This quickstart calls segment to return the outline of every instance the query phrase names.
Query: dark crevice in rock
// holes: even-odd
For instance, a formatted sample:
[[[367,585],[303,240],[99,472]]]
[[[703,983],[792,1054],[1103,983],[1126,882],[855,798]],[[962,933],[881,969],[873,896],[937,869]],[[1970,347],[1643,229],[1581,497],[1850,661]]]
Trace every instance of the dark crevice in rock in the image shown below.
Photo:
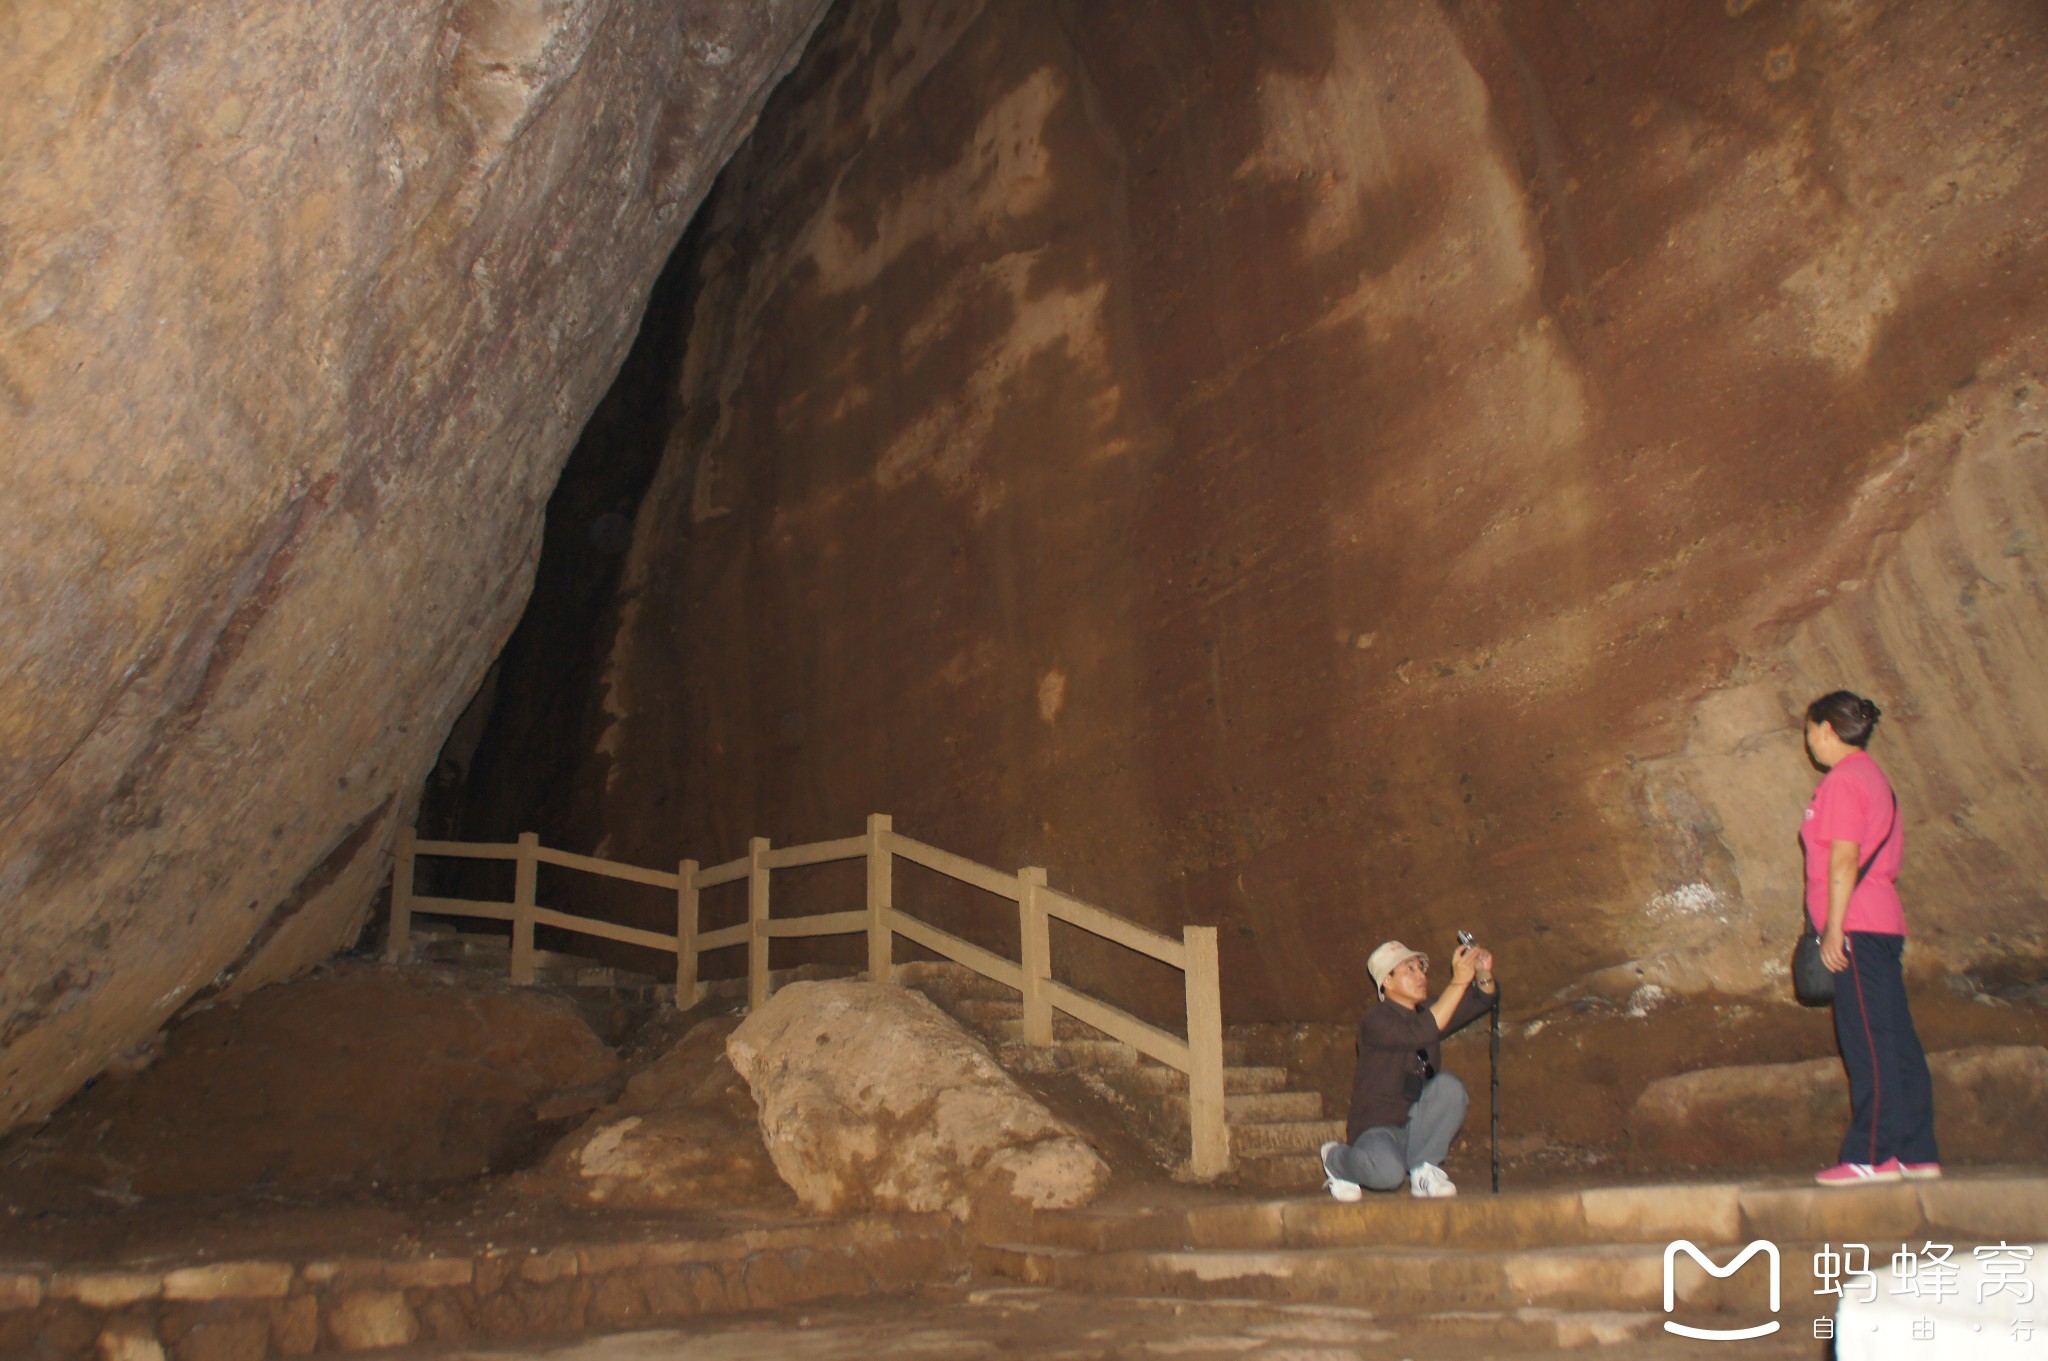
[[[673,417],[674,384],[695,301],[690,283],[701,254],[701,218],[688,229],[658,278],[629,355],[574,448],[548,503],[541,555],[527,609],[438,759],[422,800],[417,824],[424,835],[507,841],[523,831],[550,827],[576,781],[590,778],[582,767],[599,733],[598,693],[615,616],[614,596],[633,536],[636,512],[666,450]]]

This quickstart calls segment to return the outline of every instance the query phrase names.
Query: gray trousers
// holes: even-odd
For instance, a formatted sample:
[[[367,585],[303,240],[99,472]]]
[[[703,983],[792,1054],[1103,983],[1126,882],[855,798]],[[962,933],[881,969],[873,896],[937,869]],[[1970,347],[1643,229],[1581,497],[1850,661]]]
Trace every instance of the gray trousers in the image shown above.
[[[1365,1129],[1352,1144],[1332,1150],[1329,1158],[1330,1170],[1367,1189],[1387,1192],[1400,1188],[1411,1170],[1425,1163],[1441,1166],[1455,1137],[1462,1126],[1470,1102],[1465,1086],[1455,1075],[1442,1072],[1424,1085],[1420,1098],[1411,1106],[1407,1124],[1400,1126],[1379,1126]]]

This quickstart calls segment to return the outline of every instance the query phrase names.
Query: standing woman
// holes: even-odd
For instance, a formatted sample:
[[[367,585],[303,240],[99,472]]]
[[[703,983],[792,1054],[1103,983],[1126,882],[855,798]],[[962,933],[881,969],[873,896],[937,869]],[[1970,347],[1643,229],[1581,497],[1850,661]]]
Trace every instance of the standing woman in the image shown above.
[[[1865,750],[1881,712],[1874,703],[1845,690],[1815,699],[1806,712],[1806,746],[1815,763],[1827,772],[1806,811],[1801,836],[1805,854],[1807,910],[1821,938],[1821,955],[1836,977],[1833,1007],[1837,1039],[1850,1082],[1852,1119],[1841,1146],[1839,1163],[1816,1175],[1822,1186],[1842,1187],[1940,1177],[1929,1069],[1910,1014],[1902,973],[1905,921],[1895,882],[1902,862],[1903,836],[1896,797],[1884,772]]]

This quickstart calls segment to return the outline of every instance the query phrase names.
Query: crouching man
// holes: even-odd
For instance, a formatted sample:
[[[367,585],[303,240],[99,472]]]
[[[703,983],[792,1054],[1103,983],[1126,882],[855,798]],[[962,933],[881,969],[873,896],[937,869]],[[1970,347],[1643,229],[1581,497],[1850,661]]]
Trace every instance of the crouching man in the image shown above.
[[[1356,1069],[1345,1144],[1330,1140],[1320,1149],[1329,1191],[1338,1201],[1359,1201],[1362,1188],[1393,1192],[1406,1180],[1414,1197],[1450,1197],[1457,1192],[1441,1165],[1469,1107],[1466,1089],[1458,1077],[1441,1071],[1441,1039],[1489,1011],[1496,991],[1491,954],[1483,949],[1460,945],[1451,957],[1452,980],[1433,1004],[1427,999],[1428,956],[1389,940],[1372,951],[1367,965],[1380,999],[1358,1024]]]

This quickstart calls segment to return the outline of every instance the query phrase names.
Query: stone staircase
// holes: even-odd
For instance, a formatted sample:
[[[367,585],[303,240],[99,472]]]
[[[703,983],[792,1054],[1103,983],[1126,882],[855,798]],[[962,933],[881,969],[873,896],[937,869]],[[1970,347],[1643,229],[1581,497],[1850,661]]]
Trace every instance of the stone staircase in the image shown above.
[[[1004,1066],[1021,1073],[1075,1073],[1138,1118],[1148,1141],[1185,1159],[1188,1137],[1187,1077],[1063,1014],[1055,1013],[1053,1046],[1039,1047],[1023,1043],[1022,1006],[1014,990],[956,964],[939,962],[897,965],[898,981],[923,992],[988,1043]],[[1255,1189],[1282,1190],[1320,1189],[1324,1181],[1317,1154],[1323,1140],[1343,1138],[1343,1121],[1325,1118],[1321,1092],[1290,1086],[1292,1076],[1282,1067],[1246,1064],[1244,1043],[1225,1037],[1225,1103],[1233,1165],[1222,1184]]]
[[[1895,1283],[1889,1265],[1899,1248],[1946,1243],[1964,1261],[1977,1243],[2029,1243],[2048,1235],[2048,1175],[1985,1175],[1846,1191],[1726,1183],[1538,1190],[1430,1201],[1389,1194],[1346,1206],[1322,1196],[1135,1211],[1096,1210],[1041,1214],[1032,1222],[1028,1242],[984,1245],[974,1250],[977,1273],[1030,1285],[1119,1296],[1251,1300],[1364,1308],[1406,1338],[1419,1334],[1487,1354],[1615,1346],[1639,1355],[1647,1343],[1679,1343],[1662,1329],[1667,1319],[1709,1328],[1740,1328],[1777,1318],[1777,1334],[1743,1343],[1746,1356],[1819,1356],[1814,1321],[1833,1314],[1838,1298],[1816,1294],[1815,1255],[1824,1245],[1866,1244],[1881,1296]],[[1768,1313],[1768,1265],[1759,1257],[1728,1278],[1716,1278],[1681,1254],[1674,1275],[1676,1311],[1663,1313],[1664,1248],[1683,1237],[1723,1266],[1757,1238],[1774,1242],[1782,1255],[1782,1310]],[[2048,1261],[2036,1260],[2027,1279],[2048,1285]]]
[[[510,939],[508,935],[458,930],[426,919],[413,923],[407,963],[451,965],[501,977],[510,976]],[[673,1001],[675,987],[646,974],[597,963],[580,957],[538,949],[534,951],[535,982],[559,989],[598,989],[649,1003]]]

